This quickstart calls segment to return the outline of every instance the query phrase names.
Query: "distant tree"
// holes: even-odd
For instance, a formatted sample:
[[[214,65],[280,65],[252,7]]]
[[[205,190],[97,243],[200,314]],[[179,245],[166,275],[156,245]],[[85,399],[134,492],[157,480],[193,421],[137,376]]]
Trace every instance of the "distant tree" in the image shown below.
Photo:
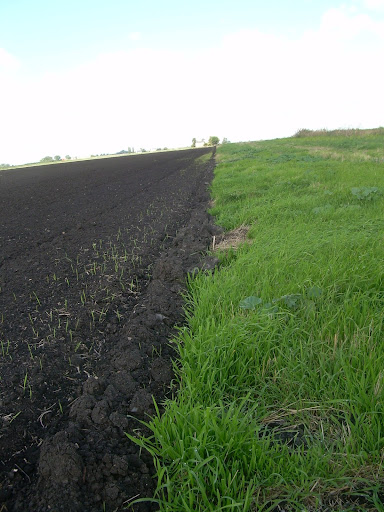
[[[143,153],[147,152],[146,149],[142,148],[141,147],[140,152]]]
[[[61,160],[61,156],[59,155],[55,155],[54,158],[55,161],[60,161]]]
[[[196,146],[196,141],[197,143],[195,136],[192,140],[192,146],[190,147],[195,148]]]
[[[161,151],[161,148],[157,148],[156,151]]]
[[[47,156],[43,158],[39,161],[42,162],[52,162],[53,160],[54,159],[50,156]]]
[[[71,160],[71,156],[70,155],[66,155],[65,158],[67,160]]]
[[[134,148],[132,147],[128,147],[127,152],[127,153],[131,154],[129,153],[134,153]]]
[[[163,148],[164,152],[165,151],[169,149],[166,147]]]
[[[229,141],[228,140],[226,137],[224,139],[223,137],[222,144],[228,144],[231,142]]]
[[[6,169],[11,167],[11,166],[10,164],[6,164],[2,163],[1,165],[0,163],[0,169]]]
[[[210,136],[209,139],[208,144],[209,146],[213,146],[219,144],[220,140],[217,136]]]

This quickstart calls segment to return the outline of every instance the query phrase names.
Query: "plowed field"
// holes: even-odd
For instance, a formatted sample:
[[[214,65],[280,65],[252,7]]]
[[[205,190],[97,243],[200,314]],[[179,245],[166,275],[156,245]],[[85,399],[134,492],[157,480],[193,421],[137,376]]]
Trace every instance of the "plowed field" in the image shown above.
[[[151,496],[154,486],[152,461],[124,435],[142,429],[140,422],[154,412],[152,396],[160,403],[171,391],[173,349],[169,341],[176,325],[182,322],[182,293],[186,273],[204,264],[208,269],[214,262],[200,261],[216,230],[205,212],[209,199],[207,188],[212,178],[214,162],[211,148],[60,164],[0,172],[0,511],[44,512],[48,511],[83,512],[123,510],[134,498]],[[136,505],[135,511],[155,510],[151,504]]]

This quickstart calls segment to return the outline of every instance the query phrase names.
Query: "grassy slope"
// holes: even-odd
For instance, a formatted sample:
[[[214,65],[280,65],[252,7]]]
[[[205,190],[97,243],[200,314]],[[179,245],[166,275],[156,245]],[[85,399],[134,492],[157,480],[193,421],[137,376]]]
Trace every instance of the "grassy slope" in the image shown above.
[[[180,332],[179,393],[167,406],[166,413],[150,423],[155,436],[145,443],[156,457],[159,475],[159,499],[163,511],[273,510],[280,503],[287,510],[355,510],[382,510],[384,439],[383,403],[384,392],[383,308],[384,304],[383,255],[384,158],[384,134],[347,136],[321,136],[222,146],[218,151],[218,165],[212,189],[215,205],[212,211],[218,223],[228,230],[247,223],[252,243],[221,256],[222,266],[212,274],[203,274],[191,280],[188,313],[189,325]]]

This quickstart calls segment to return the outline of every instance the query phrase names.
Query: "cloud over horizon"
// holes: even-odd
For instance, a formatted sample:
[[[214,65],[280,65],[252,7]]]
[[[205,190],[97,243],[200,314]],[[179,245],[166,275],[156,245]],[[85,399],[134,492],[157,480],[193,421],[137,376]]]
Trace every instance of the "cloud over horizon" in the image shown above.
[[[384,108],[381,99],[383,84],[381,65],[384,55],[384,19],[356,8],[343,6],[325,11],[316,30],[309,30],[292,37],[266,32],[259,28],[236,31],[227,35],[210,48],[195,51],[171,50],[140,47],[131,50],[104,53],[75,68],[33,77],[23,75],[23,63],[5,50],[0,50],[0,113],[4,122],[0,124],[0,162],[15,163],[38,160],[48,154],[87,156],[93,153],[115,152],[128,147],[174,147],[190,145],[191,139],[215,135],[233,140],[254,140],[289,136],[301,128],[375,127],[383,124]],[[365,8],[382,9],[384,2],[377,0],[364,0]]]

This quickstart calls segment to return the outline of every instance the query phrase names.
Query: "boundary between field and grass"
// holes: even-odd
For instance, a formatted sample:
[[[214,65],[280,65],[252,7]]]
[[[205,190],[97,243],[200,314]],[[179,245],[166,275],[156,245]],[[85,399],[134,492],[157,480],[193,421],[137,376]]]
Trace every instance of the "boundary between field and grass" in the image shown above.
[[[167,402],[164,415],[159,414],[147,423],[154,436],[134,440],[154,456],[159,483],[154,499],[162,512],[244,511],[311,511],[372,510],[384,511],[384,362],[383,327],[384,287],[383,211],[384,201],[384,132],[380,130],[364,133],[305,133],[298,137],[271,141],[222,145],[217,152],[218,164],[212,186],[212,215],[229,232],[243,226],[233,237],[233,247],[216,242],[220,264],[214,272],[200,272],[189,279],[186,300],[186,325],[180,329],[176,344],[179,356],[175,366],[178,389],[173,399]]]
[[[114,158],[119,158],[132,157],[146,155],[153,155],[165,153],[176,152],[190,150],[198,150],[202,148],[185,147],[180,148],[170,148],[152,151],[150,150],[142,152],[136,152],[120,154],[108,154],[81,158],[61,159],[63,160],[44,162],[44,161],[28,163],[24,164],[16,165],[10,165],[6,167],[0,167],[0,172],[5,171],[17,170],[20,169],[38,167],[43,166],[72,164],[78,162],[91,161],[104,160]]]

